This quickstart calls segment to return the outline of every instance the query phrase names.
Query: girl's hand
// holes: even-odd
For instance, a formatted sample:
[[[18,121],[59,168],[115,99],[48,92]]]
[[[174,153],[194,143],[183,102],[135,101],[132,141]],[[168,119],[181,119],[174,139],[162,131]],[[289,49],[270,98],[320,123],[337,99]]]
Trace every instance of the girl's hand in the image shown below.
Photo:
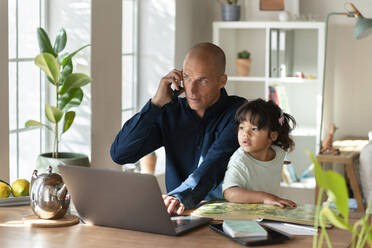
[[[266,193],[266,194],[263,201],[264,204],[273,205],[274,205],[278,206],[282,208],[287,207],[297,207],[296,203],[292,201],[287,199],[281,198],[272,194]]]

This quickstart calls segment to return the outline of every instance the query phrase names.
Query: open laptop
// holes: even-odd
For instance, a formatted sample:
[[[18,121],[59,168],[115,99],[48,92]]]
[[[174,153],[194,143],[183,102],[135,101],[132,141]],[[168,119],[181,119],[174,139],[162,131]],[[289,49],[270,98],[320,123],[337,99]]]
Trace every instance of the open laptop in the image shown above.
[[[60,166],[58,168],[69,191],[76,209],[78,213],[85,223],[126,229],[170,235],[178,235],[201,225],[206,224],[212,220],[208,218],[199,218],[188,216],[180,216],[170,217],[167,211],[155,176],[151,175],[83,167],[71,166]]]

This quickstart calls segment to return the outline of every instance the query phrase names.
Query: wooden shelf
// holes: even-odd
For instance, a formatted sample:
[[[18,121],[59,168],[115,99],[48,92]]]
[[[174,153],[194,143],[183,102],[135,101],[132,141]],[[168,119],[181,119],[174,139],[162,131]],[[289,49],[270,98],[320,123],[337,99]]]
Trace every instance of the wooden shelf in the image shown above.
[[[309,79],[294,77],[279,77],[275,78],[269,78],[269,80],[268,80],[270,84],[275,83],[291,83],[295,84],[308,83],[317,83],[318,81],[318,79]]]
[[[214,28],[227,29],[249,29],[247,28],[253,29],[276,28],[300,29],[310,29],[323,28],[324,26],[324,22],[303,22],[299,21],[279,22],[254,21],[219,21],[213,23]]]

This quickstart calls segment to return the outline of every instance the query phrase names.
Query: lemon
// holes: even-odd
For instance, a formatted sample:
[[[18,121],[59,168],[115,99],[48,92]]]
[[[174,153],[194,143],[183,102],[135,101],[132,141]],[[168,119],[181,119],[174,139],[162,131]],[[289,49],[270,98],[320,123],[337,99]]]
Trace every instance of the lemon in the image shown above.
[[[17,180],[13,182],[12,187],[12,193],[14,197],[30,196],[29,195],[30,182],[25,179],[17,179]]]
[[[0,198],[5,198],[9,197],[10,193],[10,188],[7,184],[0,182]]]

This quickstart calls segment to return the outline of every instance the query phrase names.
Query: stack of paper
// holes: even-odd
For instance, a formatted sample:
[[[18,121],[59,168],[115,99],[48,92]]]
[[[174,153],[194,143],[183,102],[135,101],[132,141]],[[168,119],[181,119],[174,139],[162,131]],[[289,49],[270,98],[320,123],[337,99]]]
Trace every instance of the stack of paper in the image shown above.
[[[224,232],[234,238],[241,237],[266,237],[267,235],[267,231],[255,221],[251,220],[225,220],[223,223],[223,228]]]
[[[279,232],[288,236],[306,235],[310,235],[311,236],[317,234],[317,230],[312,226],[300,225],[288,223],[279,222],[273,221],[268,221],[266,220],[261,222],[262,225],[269,228]]]

